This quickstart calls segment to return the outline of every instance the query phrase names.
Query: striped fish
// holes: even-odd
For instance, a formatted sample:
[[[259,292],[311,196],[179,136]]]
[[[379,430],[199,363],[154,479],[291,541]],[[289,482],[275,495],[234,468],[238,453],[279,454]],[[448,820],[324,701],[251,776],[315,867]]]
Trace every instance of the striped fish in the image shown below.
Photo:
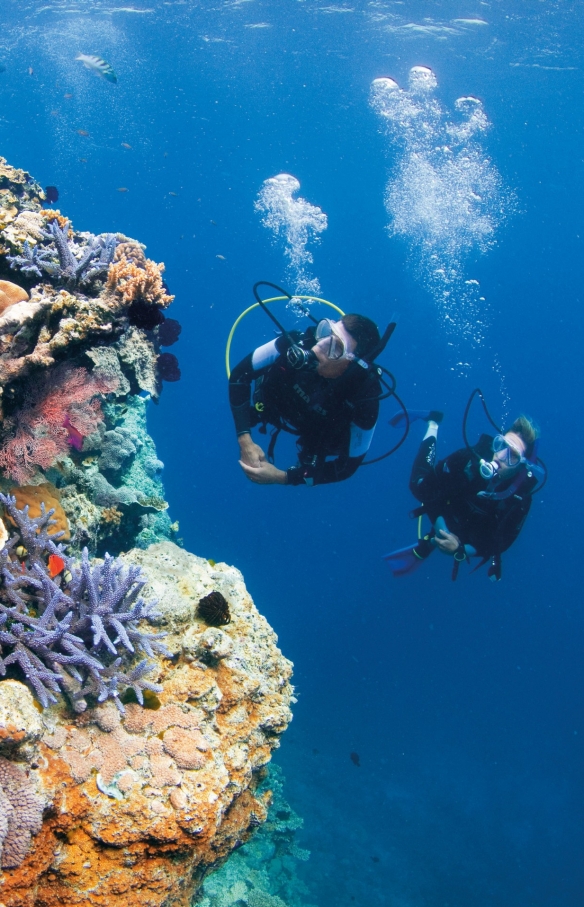
[[[96,73],[105,79],[113,83],[117,83],[117,78],[113,69],[109,63],[97,55],[90,55],[79,53],[75,59],[83,63],[84,66]]]

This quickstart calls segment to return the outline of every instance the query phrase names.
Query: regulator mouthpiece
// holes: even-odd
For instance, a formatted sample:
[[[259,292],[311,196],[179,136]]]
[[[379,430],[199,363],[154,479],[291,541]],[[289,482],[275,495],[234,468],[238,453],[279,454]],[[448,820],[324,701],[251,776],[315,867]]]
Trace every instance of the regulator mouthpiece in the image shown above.
[[[481,458],[479,466],[480,476],[486,480],[490,480],[494,478],[498,473],[499,465],[496,461],[487,461]]]
[[[304,350],[299,344],[294,344],[288,348],[286,355],[288,363],[293,369],[298,370],[306,368],[309,369],[315,369],[318,365],[318,359],[312,350]]]

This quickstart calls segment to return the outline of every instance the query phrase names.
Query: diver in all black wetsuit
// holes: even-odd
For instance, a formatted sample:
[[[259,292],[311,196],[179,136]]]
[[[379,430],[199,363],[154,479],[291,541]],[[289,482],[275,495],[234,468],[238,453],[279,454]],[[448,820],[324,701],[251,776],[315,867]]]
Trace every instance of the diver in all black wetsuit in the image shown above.
[[[342,481],[354,474],[367,453],[377,421],[381,388],[376,370],[359,367],[358,360],[376,349],[380,342],[380,334],[374,322],[364,316],[349,313],[336,322],[324,319],[303,335],[297,332],[282,336],[256,349],[234,368],[229,381],[229,396],[240,448],[240,465],[249,479],[260,484],[314,485]],[[298,436],[298,464],[283,471],[271,462],[272,443],[267,457],[262,448],[253,441],[250,430],[260,423],[274,426],[276,438],[279,430],[290,431]],[[305,359],[301,367],[290,353],[293,343],[304,352]],[[251,385],[254,380],[256,385],[251,405]]]
[[[433,530],[415,545],[387,555],[392,571],[397,575],[411,572],[437,548],[454,558],[453,573],[455,579],[461,561],[474,556],[481,557],[483,563],[490,561],[488,575],[493,581],[501,578],[501,554],[509,548],[519,535],[531,506],[531,495],[541,475],[535,452],[538,430],[526,416],[519,416],[506,433],[494,437],[483,434],[474,448],[462,448],[436,464],[437,434],[441,413],[432,413],[427,417],[428,429],[420,447],[411,473],[410,490],[423,505],[414,514],[427,513]]]

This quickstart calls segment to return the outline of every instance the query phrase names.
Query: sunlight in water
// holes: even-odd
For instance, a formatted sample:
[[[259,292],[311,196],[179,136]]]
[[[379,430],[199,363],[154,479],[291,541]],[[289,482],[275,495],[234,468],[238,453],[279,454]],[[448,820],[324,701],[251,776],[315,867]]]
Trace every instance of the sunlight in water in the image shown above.
[[[497,230],[516,205],[513,193],[504,187],[500,173],[483,148],[484,136],[490,125],[480,100],[473,97],[458,98],[454,105],[455,112],[451,115],[435,96],[438,80],[429,68],[417,66],[410,70],[408,87],[403,89],[391,78],[379,78],[372,82],[371,105],[381,119],[395,163],[386,185],[385,204],[390,220],[388,228],[391,235],[404,238],[409,246],[416,271],[441,307],[444,323],[454,340],[469,339],[476,345],[484,344],[488,321],[487,305],[477,281],[465,278],[465,260],[474,253],[486,253],[494,244]]]

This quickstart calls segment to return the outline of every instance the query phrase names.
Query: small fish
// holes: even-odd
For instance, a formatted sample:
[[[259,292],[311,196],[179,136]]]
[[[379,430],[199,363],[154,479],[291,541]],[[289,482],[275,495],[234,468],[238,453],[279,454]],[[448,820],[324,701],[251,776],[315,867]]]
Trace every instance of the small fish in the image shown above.
[[[216,565],[216,561],[212,559],[208,559],[208,562],[211,567],[213,567]]]
[[[66,569],[65,569],[62,576],[63,582],[65,586],[69,584],[72,580],[72,575],[70,571]]]
[[[215,226],[218,226],[216,222],[214,220],[210,220],[210,223]]]
[[[121,142],[121,146],[126,149],[128,150],[132,150],[132,146],[129,143],[125,142]]]
[[[84,137],[88,137],[89,136],[89,132],[86,130],[82,129],[78,129],[77,132],[77,134]]]
[[[62,557],[53,554],[49,556],[48,563],[48,567],[49,577],[52,579],[63,571],[65,567],[65,562]]]
[[[15,552],[19,558],[23,558],[27,556],[28,552],[26,548],[24,546],[20,545],[15,550]]]
[[[83,158],[80,158],[79,161],[83,163],[87,163],[87,159]]]
[[[222,254],[217,254],[216,257],[217,258],[224,261],[226,260],[225,256],[221,255]]]
[[[55,117],[60,115],[58,110],[51,110],[50,113],[50,115]]]
[[[56,186],[46,186],[45,190],[46,200],[51,204],[56,203],[59,198],[59,192]]]
[[[6,67],[4,64],[0,64],[0,74],[6,72]]]
[[[355,766],[360,767],[360,759],[359,754],[355,752],[351,752],[350,754],[350,758],[352,762]]]
[[[127,187],[120,187],[116,190],[119,191],[117,192],[124,193],[129,191]]]
[[[32,76],[34,74],[34,70],[33,70],[32,66],[29,66],[28,68],[28,72],[29,76]]]
[[[63,423],[63,427],[66,428],[68,436],[67,441],[73,448],[79,451],[83,448],[83,435],[71,423],[67,414]]]
[[[73,94],[71,93],[65,93],[63,97],[68,100],[73,98]]]
[[[79,53],[76,58],[76,61],[82,62],[84,66],[108,81],[113,83],[117,83],[117,78],[113,69],[109,63],[97,55],[90,55]]]
[[[169,191],[168,194],[174,197],[177,197],[178,195],[178,193],[171,191]]]

